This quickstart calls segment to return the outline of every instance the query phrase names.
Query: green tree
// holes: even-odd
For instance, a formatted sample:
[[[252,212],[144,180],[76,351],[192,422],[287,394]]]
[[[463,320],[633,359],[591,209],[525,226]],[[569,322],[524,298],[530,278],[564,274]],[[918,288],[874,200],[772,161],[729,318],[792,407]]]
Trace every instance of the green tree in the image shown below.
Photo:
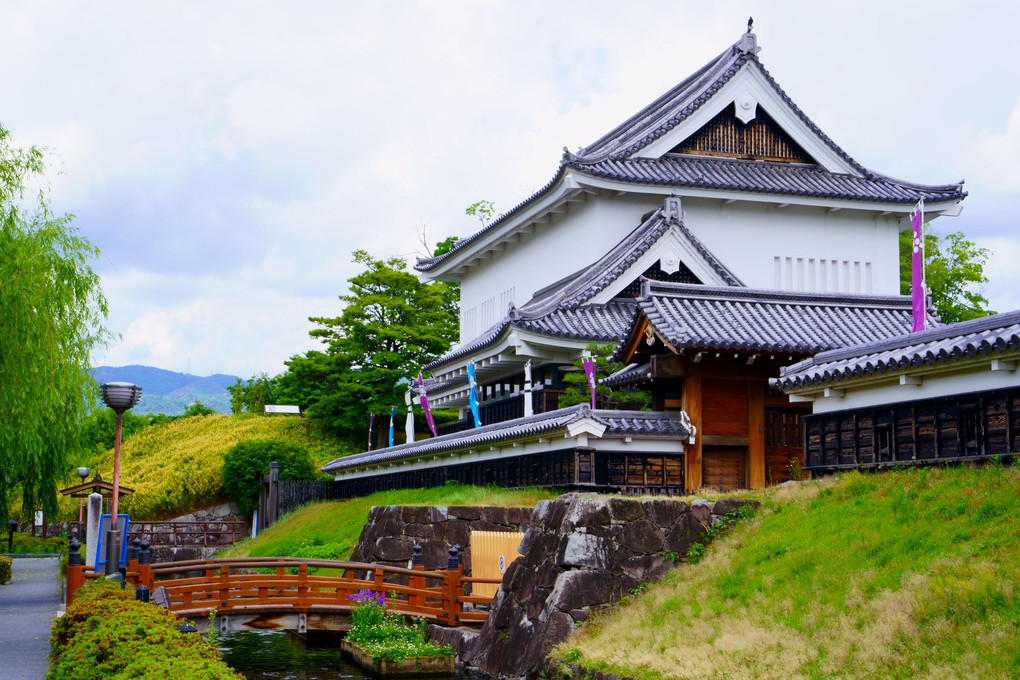
[[[982,317],[996,313],[987,308],[988,300],[972,287],[989,283],[983,268],[990,253],[988,249],[978,247],[961,232],[955,232],[942,236],[932,232],[925,232],[925,259],[926,281],[936,313],[944,323],[953,323]],[[912,232],[908,230],[900,233],[899,245],[900,259],[900,292],[904,295],[911,294]]]
[[[237,380],[236,384],[226,387],[231,395],[231,409],[234,414],[245,412],[253,414],[264,415],[265,411],[265,405],[277,403],[277,388],[278,378],[272,378],[262,371],[254,375],[247,381]]]
[[[501,215],[496,213],[494,202],[489,200],[478,200],[465,209],[465,215],[476,217],[479,220],[483,227],[488,225],[494,219],[498,219]]]
[[[83,447],[87,450],[93,451],[106,452],[114,447],[116,415],[111,408],[96,408],[82,421],[80,430]],[[126,441],[129,437],[149,427],[151,423],[151,416],[138,416],[131,411],[127,411],[123,414],[122,425],[122,440]]]
[[[182,417],[203,416],[216,414],[216,410],[206,406],[199,401],[195,401],[187,407]]]
[[[339,297],[346,304],[340,317],[309,319],[320,326],[309,333],[324,343],[325,351],[311,351],[287,362],[290,375],[284,380],[289,390],[300,391],[308,416],[319,419],[327,430],[356,440],[366,433],[371,412],[384,422],[392,406],[403,407],[407,381],[415,377],[424,365],[442,355],[456,336],[458,328],[457,306],[444,284],[421,283],[400,258],[377,259],[360,250],[353,253],[353,261],[367,268],[349,280],[349,293]],[[377,431],[382,431],[382,425],[377,422]]]
[[[310,453],[306,448],[292,442],[266,439],[241,442],[235,445],[225,454],[222,471],[224,488],[228,496],[237,503],[241,512],[249,516],[257,508],[261,477],[269,472],[270,463],[275,462],[279,463],[279,479],[284,480],[315,479],[316,471]]]
[[[600,408],[624,408],[630,410],[649,410],[651,402],[651,396],[649,392],[626,387],[615,389],[601,383],[603,379],[625,368],[623,363],[610,360],[615,348],[612,344],[604,344],[593,343],[585,347],[595,361],[596,391],[596,405]],[[586,375],[583,369],[583,359],[579,359],[574,363],[576,370],[564,374],[563,381],[567,386],[559,398],[558,406],[562,408],[582,403],[591,404],[591,394]]]
[[[45,167],[43,151],[35,147],[20,149],[11,146],[9,132],[0,126],[0,520],[8,514],[11,497],[19,487],[25,511],[41,506],[49,515],[56,512],[56,487],[68,474],[82,447],[80,425],[97,400],[98,388],[88,373],[92,351],[106,342],[107,303],[91,263],[99,251],[72,226],[72,215],[54,215],[43,192],[26,200],[27,185],[41,177]]]

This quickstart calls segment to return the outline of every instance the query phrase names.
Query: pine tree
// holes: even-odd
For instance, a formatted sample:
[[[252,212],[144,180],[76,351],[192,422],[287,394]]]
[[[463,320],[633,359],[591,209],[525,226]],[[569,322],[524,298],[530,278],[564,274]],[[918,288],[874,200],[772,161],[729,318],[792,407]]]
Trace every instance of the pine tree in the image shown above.
[[[366,270],[350,279],[349,293],[339,297],[346,305],[339,317],[310,319],[319,326],[309,334],[325,343],[325,351],[312,351],[287,361],[289,374],[280,379],[290,393],[299,393],[310,417],[320,419],[327,430],[353,438],[360,438],[367,431],[370,412],[377,415],[377,430],[394,405],[403,410],[407,381],[416,376],[423,366],[442,355],[450,346],[458,331],[457,304],[443,283],[423,284],[407,268],[406,263],[399,258],[377,259],[360,250],[353,253],[354,262],[365,266]]]

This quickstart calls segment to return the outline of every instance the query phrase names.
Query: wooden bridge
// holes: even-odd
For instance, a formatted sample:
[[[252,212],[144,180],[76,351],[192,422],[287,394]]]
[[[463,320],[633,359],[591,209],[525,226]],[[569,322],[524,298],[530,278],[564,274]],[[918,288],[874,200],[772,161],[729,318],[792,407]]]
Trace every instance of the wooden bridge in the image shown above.
[[[353,597],[363,590],[384,594],[387,609],[404,615],[420,617],[447,626],[480,625],[488,615],[485,606],[491,604],[492,597],[467,594],[470,584],[499,583],[500,579],[464,576],[459,557],[459,547],[451,548],[447,570],[426,571],[421,562],[421,546],[416,546],[411,568],[342,561],[276,557],[198,560],[151,565],[147,542],[134,541],[127,566],[122,567],[126,583],[137,586],[136,597],[144,599],[157,588],[164,587],[170,599],[169,610],[189,619],[200,631],[208,628],[211,613],[215,610],[215,624],[219,631],[279,629],[343,631],[349,629]],[[67,572],[67,606],[73,602],[75,592],[87,581],[106,576],[82,565],[78,542],[72,539]]]

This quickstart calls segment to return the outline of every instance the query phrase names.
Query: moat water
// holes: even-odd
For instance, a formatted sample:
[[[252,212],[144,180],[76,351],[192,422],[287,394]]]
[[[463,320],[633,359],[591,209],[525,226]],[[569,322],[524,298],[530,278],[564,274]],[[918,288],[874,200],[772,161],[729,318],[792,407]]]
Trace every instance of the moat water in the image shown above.
[[[342,656],[340,649],[340,635],[319,633],[305,637],[289,632],[263,631],[229,633],[219,636],[217,643],[225,662],[249,680],[337,680],[341,679],[374,680],[379,678]]]

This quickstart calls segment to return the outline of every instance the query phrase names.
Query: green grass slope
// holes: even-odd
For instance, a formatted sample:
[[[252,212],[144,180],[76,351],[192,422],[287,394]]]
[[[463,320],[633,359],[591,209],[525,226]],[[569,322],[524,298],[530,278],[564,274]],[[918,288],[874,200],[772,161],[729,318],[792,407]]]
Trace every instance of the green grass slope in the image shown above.
[[[222,472],[223,457],[230,448],[242,441],[258,439],[279,439],[296,442],[308,448],[317,467],[350,451],[344,443],[321,437],[308,420],[298,418],[220,415],[191,417],[147,428],[126,440],[122,445],[121,484],[135,491],[134,495],[121,498],[122,508],[137,520],[159,519],[181,515],[223,500]],[[112,449],[83,464],[99,472],[104,480],[112,481],[114,456]],[[62,513],[77,520],[79,500],[64,498],[61,502]],[[71,472],[66,485],[79,484],[80,480]]]
[[[223,552],[217,557],[311,556],[308,548],[320,546],[341,546],[341,552],[330,558],[345,559],[349,557],[367,520],[369,511],[373,506],[402,505],[485,506],[534,506],[539,500],[555,498],[558,494],[552,490],[529,489],[505,489],[460,485],[450,485],[434,488],[378,492],[366,497],[344,501],[315,503],[301,508],[285,517],[254,539],[246,539]]]
[[[557,649],[557,655],[586,667],[641,678],[1020,678],[1020,603],[1017,582],[1020,571],[1020,469],[990,465],[983,468],[925,469],[864,475],[856,473],[757,494],[766,504],[758,517],[712,545],[707,557],[697,565],[684,565],[625,605],[587,625]]]

